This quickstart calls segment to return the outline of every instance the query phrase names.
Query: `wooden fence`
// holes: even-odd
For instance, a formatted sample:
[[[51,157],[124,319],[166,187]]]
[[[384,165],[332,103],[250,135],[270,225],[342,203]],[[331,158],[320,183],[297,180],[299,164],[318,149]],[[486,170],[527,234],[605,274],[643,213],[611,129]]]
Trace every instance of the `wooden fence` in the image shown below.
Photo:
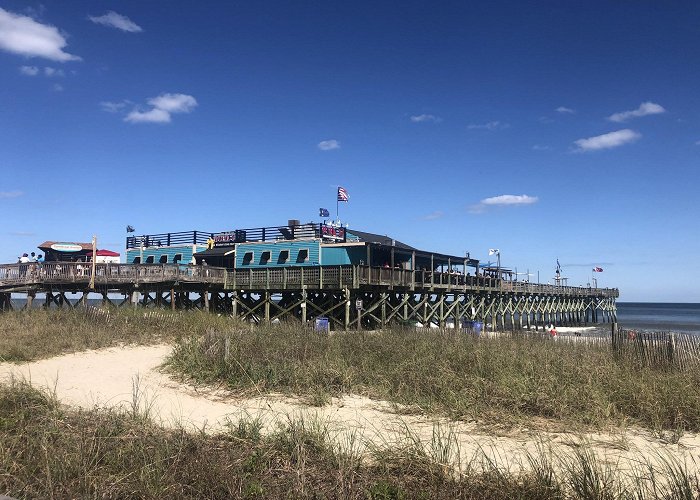
[[[638,332],[634,330],[620,330],[613,342],[613,349],[616,355],[630,357],[645,366],[666,367],[676,367],[682,369],[700,369],[700,335],[686,333],[666,332]]]
[[[458,334],[473,335],[478,338],[489,339],[509,338],[514,337],[521,338],[538,339],[587,347],[598,347],[611,348],[616,356],[629,359],[643,366],[662,368],[672,368],[684,370],[700,369],[700,335],[688,333],[666,332],[640,332],[633,330],[618,330],[615,339],[610,335],[585,335],[565,334],[552,337],[545,331],[531,331],[504,332],[487,330],[477,333],[471,328],[448,328],[442,329],[426,327],[419,327],[414,329],[418,333],[432,333],[439,332],[453,335]]]

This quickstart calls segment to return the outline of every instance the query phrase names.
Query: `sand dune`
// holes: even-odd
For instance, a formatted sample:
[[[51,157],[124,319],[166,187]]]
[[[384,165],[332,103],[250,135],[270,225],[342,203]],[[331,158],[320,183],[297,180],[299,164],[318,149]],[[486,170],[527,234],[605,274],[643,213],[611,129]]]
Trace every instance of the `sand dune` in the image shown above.
[[[147,410],[154,420],[167,427],[182,427],[214,433],[226,430],[228,422],[235,422],[241,417],[262,419],[264,433],[293,418],[324,423],[335,442],[361,450],[370,445],[383,447],[401,443],[406,440],[407,432],[429,445],[436,436],[452,435],[459,447],[450,460],[466,464],[475,456],[486,456],[504,468],[515,470],[527,465],[526,455],[543,448],[551,450],[556,456],[565,457],[571,453],[572,448],[584,442],[590,445],[599,457],[619,469],[638,467],[641,456],[653,462],[668,454],[689,464],[691,470],[697,470],[692,458],[700,453],[700,436],[687,433],[674,445],[643,429],[614,429],[609,432],[571,433],[519,428],[500,434],[487,433],[476,423],[459,422],[416,415],[398,415],[394,404],[353,395],[336,398],[323,407],[310,407],[295,399],[278,395],[264,395],[248,398],[233,397],[226,390],[214,388],[198,388],[175,381],[158,368],[172,349],[166,345],[152,346],[133,346],[81,352],[23,364],[0,364],[0,380],[7,380],[12,377],[28,379],[34,386],[54,391],[61,402],[70,406],[86,408],[122,408]]]

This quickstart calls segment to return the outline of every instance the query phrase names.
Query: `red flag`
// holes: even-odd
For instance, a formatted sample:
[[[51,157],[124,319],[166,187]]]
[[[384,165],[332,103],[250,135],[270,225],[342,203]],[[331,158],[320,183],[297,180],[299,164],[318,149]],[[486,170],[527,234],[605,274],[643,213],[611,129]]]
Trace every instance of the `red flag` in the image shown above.
[[[347,191],[342,187],[338,187],[337,200],[340,201],[348,202],[349,198]]]
[[[594,267],[593,270],[593,272],[603,272],[603,268],[599,267]]]

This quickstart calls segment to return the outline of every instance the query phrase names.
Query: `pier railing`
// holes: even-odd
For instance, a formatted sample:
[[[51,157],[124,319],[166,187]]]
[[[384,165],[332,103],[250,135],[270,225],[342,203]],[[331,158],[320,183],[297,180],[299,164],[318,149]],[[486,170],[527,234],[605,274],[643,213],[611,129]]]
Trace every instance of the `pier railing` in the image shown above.
[[[340,266],[294,266],[278,268],[252,268],[232,270],[211,266],[176,264],[128,264],[100,263],[95,265],[95,286],[118,288],[128,284],[155,283],[169,284],[180,283],[205,284],[225,289],[281,290],[308,287],[320,288],[358,288],[375,286],[413,290],[437,290],[441,291],[480,290],[514,293],[618,297],[618,289],[561,286],[502,281],[494,278],[448,273],[350,265]],[[93,268],[91,263],[71,262],[52,262],[46,263],[9,264],[0,265],[0,291],[27,288],[38,289],[51,286],[86,286],[91,282]]]

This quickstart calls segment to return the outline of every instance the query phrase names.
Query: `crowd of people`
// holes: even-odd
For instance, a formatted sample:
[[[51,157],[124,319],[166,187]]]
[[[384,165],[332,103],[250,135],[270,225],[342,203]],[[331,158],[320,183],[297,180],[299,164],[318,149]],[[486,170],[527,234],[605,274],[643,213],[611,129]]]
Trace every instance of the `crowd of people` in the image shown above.
[[[25,253],[17,259],[17,263],[23,263],[27,264],[32,263],[40,263],[44,261],[42,254],[36,255],[34,251],[29,254]]]

